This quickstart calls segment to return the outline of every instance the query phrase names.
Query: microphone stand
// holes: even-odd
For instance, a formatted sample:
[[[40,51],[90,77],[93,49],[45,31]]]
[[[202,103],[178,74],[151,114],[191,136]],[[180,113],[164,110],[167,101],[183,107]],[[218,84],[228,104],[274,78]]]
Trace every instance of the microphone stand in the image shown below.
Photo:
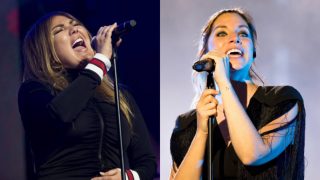
[[[207,88],[210,89],[215,89],[215,85],[213,77],[213,72],[215,69],[215,63],[213,59],[206,59],[202,60],[198,60],[192,67],[195,71],[199,72],[203,72],[204,71],[208,72],[207,79]],[[207,162],[207,178],[208,180],[212,180],[213,179],[212,158],[212,129],[213,125],[216,121],[216,119],[214,116],[210,116],[208,122],[208,138],[206,150],[208,155],[206,160]]]
[[[120,148],[121,172],[121,179],[124,180],[126,179],[124,164],[124,160],[123,143],[122,131],[121,116],[120,104],[119,89],[118,85],[117,66],[117,48],[114,44],[113,48],[113,52],[112,56],[114,71],[114,91],[115,97],[116,111],[116,115],[118,122],[118,128],[120,144]]]
[[[214,116],[210,116],[208,122],[208,143],[207,150],[208,154],[207,163],[208,167],[207,171],[208,175],[207,173],[208,180],[212,180],[213,178],[212,160],[212,127],[214,123],[215,121],[216,123],[216,118]],[[207,82],[207,88],[210,89],[215,89],[215,86],[213,78],[213,73],[211,70],[209,73],[208,71]]]

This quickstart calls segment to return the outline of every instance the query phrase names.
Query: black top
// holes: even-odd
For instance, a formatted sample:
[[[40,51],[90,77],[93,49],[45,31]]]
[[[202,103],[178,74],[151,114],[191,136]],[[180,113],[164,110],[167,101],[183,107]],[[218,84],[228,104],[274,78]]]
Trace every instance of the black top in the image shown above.
[[[267,172],[272,172],[276,174],[273,168],[279,165],[284,158],[286,152],[291,150],[293,145],[289,145],[283,153],[276,158],[265,164],[260,166],[244,166],[237,156],[232,145],[227,147],[224,141],[217,123],[214,124],[212,133],[213,135],[212,141],[213,147],[212,155],[213,159],[212,165],[213,169],[213,179],[239,179],[246,175],[245,179],[258,179],[258,177],[273,179],[271,176],[261,176]],[[251,99],[246,111],[252,122],[258,130],[268,123],[287,112],[298,102],[302,102],[302,98],[298,91],[288,85],[283,87],[259,87]],[[186,154],[196,132],[197,125],[196,118],[196,113],[195,109],[190,111],[177,117],[176,125],[172,134],[170,147],[173,161],[179,166]],[[207,179],[207,164],[205,161],[203,168],[202,179]],[[290,124],[286,124],[278,129],[263,133],[267,134],[286,127]],[[290,122],[295,122],[294,120]]]
[[[96,87],[100,84],[100,77],[90,70],[82,70],[79,72],[73,72],[70,84],[62,92],[56,93],[50,86],[35,80],[27,81],[22,84],[19,91],[19,108],[24,127],[33,152],[38,179],[69,179],[76,180],[89,179],[98,175],[100,171],[106,171],[111,169],[120,167],[120,160],[119,141],[115,108],[114,105],[109,103],[102,99],[96,91]],[[134,100],[128,93],[124,93],[128,100],[132,111],[134,115],[132,119],[132,130],[130,130],[129,124],[122,113],[122,122],[125,168],[136,170],[141,179],[152,179],[156,168],[155,156],[152,150],[149,137],[146,126],[139,110]]]

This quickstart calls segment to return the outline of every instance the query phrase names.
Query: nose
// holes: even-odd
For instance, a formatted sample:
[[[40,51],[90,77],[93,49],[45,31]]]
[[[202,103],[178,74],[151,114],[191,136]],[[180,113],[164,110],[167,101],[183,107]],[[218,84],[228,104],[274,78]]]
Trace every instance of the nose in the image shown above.
[[[241,40],[239,36],[235,34],[233,35],[231,35],[229,42],[232,43],[241,44]]]
[[[78,27],[76,26],[71,26],[70,31],[70,35],[77,33],[78,33]]]

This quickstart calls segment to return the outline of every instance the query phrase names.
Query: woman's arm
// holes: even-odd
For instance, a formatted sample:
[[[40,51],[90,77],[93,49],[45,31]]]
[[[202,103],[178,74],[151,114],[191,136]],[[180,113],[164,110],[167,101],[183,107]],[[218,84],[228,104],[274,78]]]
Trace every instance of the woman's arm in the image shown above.
[[[52,113],[59,119],[60,119],[64,122],[72,122],[77,116],[80,112],[82,110],[86,107],[88,101],[92,96],[96,88],[100,84],[101,80],[96,73],[90,70],[82,70],[77,78],[69,84],[69,86],[52,99],[47,105],[48,110]]]
[[[99,77],[93,72],[89,70],[83,70],[77,78],[65,89],[61,92],[54,96],[49,88],[45,85],[39,82],[35,81],[31,81],[23,84],[19,91],[19,106],[22,118],[26,117],[27,118],[38,119],[42,121],[51,120],[57,119],[61,122],[70,122],[75,119],[79,112],[85,107],[87,102],[92,95],[96,87],[99,85],[100,81]]]
[[[207,138],[208,134],[197,130],[197,131],[191,144],[183,160],[178,168],[177,167],[175,163],[174,163],[172,168],[171,171],[170,179],[179,180],[189,180],[200,179],[204,160],[204,156]]]
[[[288,123],[295,118],[298,113],[298,106],[296,105],[291,109],[284,115],[274,120],[270,123],[265,126],[258,131],[253,124],[240,102],[231,84],[232,83],[220,83],[219,86],[223,102],[224,109],[227,121],[231,141],[236,152],[240,160],[246,165],[260,165],[265,163],[271,160],[280,154],[293,140],[294,124],[293,124],[282,130],[266,135],[262,137],[260,134],[269,130],[277,128],[284,124]]]
[[[281,153],[287,146],[292,140],[293,136],[287,136],[292,129],[287,128],[277,133],[285,133],[286,135],[277,137],[265,136],[263,139],[253,124],[239,100],[237,95],[234,90],[230,81],[230,62],[228,57],[224,53],[217,50],[212,50],[200,58],[203,59],[209,58],[214,60],[216,64],[214,74],[214,78],[220,90],[222,98],[226,119],[227,119],[228,129],[232,143],[236,153],[243,164],[250,165],[255,165],[262,164],[271,160],[273,156]],[[294,119],[294,117],[299,113],[296,106],[286,113],[288,117],[284,116],[274,122],[284,124]],[[244,72],[239,71],[231,74],[233,78],[237,78],[240,81],[244,81],[249,79]],[[280,125],[276,126],[280,128]]]
[[[74,85],[70,86],[58,95],[54,96],[49,87],[42,83],[37,81],[28,81],[22,84],[19,91],[19,108],[21,119],[25,128],[26,134],[31,141],[34,152],[38,154],[38,158],[42,159],[52,152],[53,149],[63,142],[64,142],[66,133],[73,127],[73,121],[79,112],[80,112],[87,102],[86,101],[92,95],[91,90],[85,89],[95,87],[98,83],[95,81],[100,78],[93,72],[86,70],[88,74],[84,74],[80,77],[74,80]],[[59,110],[53,109],[53,104],[59,108]]]
[[[173,169],[170,171],[172,172],[170,178],[173,179],[180,180],[196,179],[200,179],[202,171],[202,167],[204,160],[205,149],[207,140],[208,132],[208,120],[210,116],[216,115],[218,102],[213,96],[218,94],[217,90],[210,89],[206,89],[203,93],[200,98],[196,108],[197,116],[197,129],[195,135],[185,156],[178,168],[174,168],[176,164],[174,163]]]

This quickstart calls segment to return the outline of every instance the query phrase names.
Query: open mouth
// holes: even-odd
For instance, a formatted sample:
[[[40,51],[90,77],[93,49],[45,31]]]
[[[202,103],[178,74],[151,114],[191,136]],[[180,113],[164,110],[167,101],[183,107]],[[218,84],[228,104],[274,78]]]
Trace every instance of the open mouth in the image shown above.
[[[227,51],[227,55],[230,56],[238,56],[236,57],[241,56],[243,55],[243,54],[241,50],[237,49],[229,49],[231,50]]]
[[[73,49],[81,49],[86,48],[86,46],[84,40],[81,38],[76,39],[73,43],[72,46]]]

